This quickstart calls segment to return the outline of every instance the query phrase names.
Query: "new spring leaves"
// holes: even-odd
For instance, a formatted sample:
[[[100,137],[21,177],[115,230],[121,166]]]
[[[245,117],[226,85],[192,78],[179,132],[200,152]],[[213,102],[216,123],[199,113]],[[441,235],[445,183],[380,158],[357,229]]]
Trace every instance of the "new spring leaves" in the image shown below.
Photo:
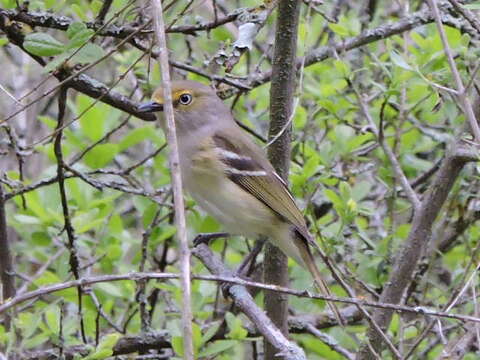
[[[61,42],[50,35],[42,32],[34,32],[26,35],[24,43],[25,49],[34,55],[41,56],[57,56],[45,66],[44,71],[49,72],[66,63],[70,68],[77,64],[81,65],[94,62],[102,58],[105,54],[104,50],[99,46],[89,41],[91,40],[95,32],[87,27],[84,23],[76,22],[70,24],[66,32],[67,37],[66,42]]]

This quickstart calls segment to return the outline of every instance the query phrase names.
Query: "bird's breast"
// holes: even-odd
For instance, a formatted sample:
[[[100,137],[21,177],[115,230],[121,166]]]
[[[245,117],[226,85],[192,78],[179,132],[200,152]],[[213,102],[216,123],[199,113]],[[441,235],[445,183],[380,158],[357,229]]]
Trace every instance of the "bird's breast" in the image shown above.
[[[269,235],[273,227],[277,226],[280,220],[268,207],[229,179],[224,170],[224,166],[220,161],[216,162],[207,151],[199,151],[194,157],[183,163],[182,171],[185,190],[196,200],[200,207],[221,223],[228,232],[246,236]]]

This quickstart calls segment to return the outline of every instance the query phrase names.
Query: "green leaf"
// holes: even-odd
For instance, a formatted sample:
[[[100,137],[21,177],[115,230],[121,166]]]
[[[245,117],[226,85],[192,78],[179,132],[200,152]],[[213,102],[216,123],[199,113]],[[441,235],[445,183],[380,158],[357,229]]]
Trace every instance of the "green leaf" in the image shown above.
[[[226,318],[227,324],[230,330],[228,334],[226,335],[231,339],[235,339],[239,340],[244,339],[248,336],[248,331],[243,328],[243,325],[241,319],[233,314],[229,312],[226,313]]]
[[[15,0],[2,0],[0,3],[2,6],[3,7],[8,9],[11,8],[15,8],[17,5]]]
[[[117,333],[109,334],[102,338],[97,348],[93,353],[83,359],[86,360],[96,360],[105,359],[109,357],[113,354],[113,349],[116,344],[121,336],[121,335]]]
[[[371,183],[367,181],[360,181],[354,185],[352,192],[352,198],[357,201],[361,200],[369,194],[372,187]]]
[[[349,35],[349,30],[345,27],[342,25],[333,23],[329,23],[328,25],[331,30],[335,33],[343,37],[345,37]]]
[[[5,45],[10,41],[6,38],[1,38],[0,41],[0,47]]]
[[[480,10],[480,3],[476,3],[474,4],[470,4],[462,5],[466,8],[470,10]]]
[[[334,62],[333,62],[336,69],[341,73],[343,77],[347,77],[350,73],[351,71],[348,63],[344,61],[340,60],[334,60]]]
[[[99,349],[113,349],[113,348],[121,337],[121,334],[115,333],[111,333],[113,334],[109,334],[102,339],[98,346]]]
[[[40,115],[38,116],[38,120],[39,120],[45,124],[50,128],[55,128],[57,121],[52,118],[48,116],[44,116]]]
[[[88,29],[84,23],[80,22],[74,22],[68,27],[67,31],[67,35],[70,40],[68,47],[70,48],[77,47],[87,42],[89,38],[93,35],[94,31],[92,29]]]
[[[70,5],[71,10],[73,10],[78,17],[84,21],[87,21],[87,16],[84,10],[77,4],[74,4]]]
[[[97,14],[100,10],[103,4],[103,2],[99,0],[94,0],[90,3],[90,7],[93,14]]]
[[[219,321],[209,324],[209,328],[208,329],[202,337],[202,344],[204,344],[208,342],[217,332],[222,323],[221,321]]]
[[[46,65],[42,70],[43,73],[48,73],[56,69],[68,59],[71,55],[71,51],[68,51],[56,57],[47,64]]]
[[[341,199],[333,190],[329,189],[324,189],[324,195],[333,203],[335,207],[340,207],[344,204],[343,203]]]
[[[343,181],[339,184],[339,189],[342,199],[344,199],[346,201],[350,199],[351,197],[352,190],[350,186],[347,182]]]
[[[101,291],[105,292],[105,294],[118,298],[123,298],[126,296],[125,295],[118,286],[111,283],[104,282],[106,283],[100,283],[96,285]]]
[[[151,137],[152,132],[155,131],[151,126],[146,126],[142,127],[136,128],[128,133],[119,143],[119,151],[123,151],[130,147],[135,145]]]
[[[184,352],[183,351],[183,337],[179,336],[173,336],[171,341],[172,347],[175,353],[179,356],[183,357]]]
[[[175,235],[176,231],[176,227],[171,225],[163,225],[160,229],[158,237],[155,240],[156,244],[161,243],[167,239],[170,238]]]
[[[8,332],[6,331],[4,326],[2,325],[0,325],[0,345],[5,346],[2,348],[6,348],[7,344],[11,338],[14,333],[12,330],[12,332]]]
[[[71,62],[78,64],[82,64],[93,63],[97,61],[105,55],[104,50],[99,46],[92,43],[88,43],[83,47],[72,57]]]
[[[100,225],[105,223],[105,219],[103,217],[99,217],[99,218],[91,220],[88,222],[81,223],[77,217],[75,220],[76,230],[77,234],[81,234],[86,232]],[[83,217],[84,218],[88,218],[88,214],[87,216]]]
[[[234,340],[219,340],[209,344],[203,351],[199,353],[198,357],[204,357],[211,356],[217,354],[218,354],[227,350],[238,344],[238,341]]]
[[[118,145],[114,144],[100,144],[95,147],[85,155],[84,159],[86,164],[91,168],[95,169],[103,167],[109,163],[115,156],[118,152]]]
[[[50,72],[57,68],[68,59],[69,64],[83,64],[92,63],[98,60],[104,56],[104,52],[102,48],[95,44],[88,43],[83,47],[74,55],[73,54],[77,49],[70,49],[64,53],[58,56],[47,64],[43,69],[43,72],[46,73]]]
[[[50,340],[48,335],[44,333],[41,333],[31,337],[26,340],[22,342],[21,347],[27,349],[31,349],[39,346],[46,342],[48,340]]]
[[[305,125],[307,121],[308,117],[307,110],[303,107],[299,105],[295,110],[294,123],[295,128],[303,128]]]
[[[51,331],[51,332],[55,334],[58,333],[59,329],[59,313],[57,307],[53,308],[51,307],[46,311],[45,315],[46,323]]]
[[[46,0],[44,1],[46,9],[51,9],[56,3],[57,5],[57,0]]]
[[[347,148],[348,152],[350,152],[356,149],[367,141],[374,139],[371,133],[366,133],[368,134],[363,134],[356,136],[355,136],[347,141]]]
[[[195,323],[192,323],[192,337],[194,348],[195,353],[198,353],[200,347],[202,343],[202,338],[201,329],[199,325]]]
[[[319,165],[319,158],[315,156],[313,156],[309,158],[305,164],[303,169],[302,174],[305,179],[312,177],[315,173],[316,172]]]
[[[32,235],[32,244],[36,246],[47,246],[51,244],[51,239],[49,235],[48,237],[48,234],[44,232],[34,232]]]
[[[40,224],[41,222],[39,218],[32,216],[19,214],[16,214],[12,217],[21,224],[32,225]]]
[[[404,60],[402,56],[395,51],[391,51],[390,56],[390,58],[394,64],[406,70],[413,71],[413,68]]]
[[[90,140],[95,141],[99,140],[103,136],[104,132],[105,122],[106,106],[98,103],[92,106],[94,100],[84,95],[79,95],[77,98],[77,116],[83,114],[80,119],[80,126],[83,132]]]
[[[35,55],[40,56],[52,56],[60,54],[66,50],[63,44],[48,34],[44,33],[31,33],[26,36],[23,44],[26,50]]]
[[[96,350],[95,352],[88,356],[82,359],[87,360],[98,360],[105,359],[109,357],[113,354],[113,350],[103,349],[99,350]]]
[[[109,222],[109,230],[111,234],[116,235],[120,234],[123,230],[123,222],[121,217],[117,214],[113,214]]]

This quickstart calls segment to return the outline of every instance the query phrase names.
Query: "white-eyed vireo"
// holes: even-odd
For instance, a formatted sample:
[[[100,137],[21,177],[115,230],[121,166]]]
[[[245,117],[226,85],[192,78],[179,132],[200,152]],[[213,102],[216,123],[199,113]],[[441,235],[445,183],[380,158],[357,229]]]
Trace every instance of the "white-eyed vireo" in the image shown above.
[[[266,236],[288,256],[310,271],[319,289],[326,295],[330,293],[315,263],[309,244],[314,241],[307,228],[305,220],[294,200],[285,183],[275,171],[265,154],[235,122],[229,109],[210,87],[196,81],[172,81],[172,96],[177,133],[182,177],[185,188],[200,206],[220,222],[229,233],[248,236]],[[141,105],[138,111],[149,112],[163,112],[163,88],[159,88],[153,94],[152,101]],[[335,307],[331,306],[337,317],[338,313]]]

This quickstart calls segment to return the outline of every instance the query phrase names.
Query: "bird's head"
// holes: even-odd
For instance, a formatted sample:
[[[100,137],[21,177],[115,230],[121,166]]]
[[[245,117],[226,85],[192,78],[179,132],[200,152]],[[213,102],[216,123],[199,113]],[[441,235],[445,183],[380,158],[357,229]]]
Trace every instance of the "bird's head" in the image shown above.
[[[230,118],[230,111],[217,95],[213,89],[203,84],[194,81],[186,80],[172,81],[171,88],[175,122],[180,131],[183,129],[195,129],[207,124],[214,119]],[[139,112],[152,112],[157,113],[163,122],[164,98],[164,91],[163,87],[159,87],[154,91],[151,101],[143,104],[138,107]]]

